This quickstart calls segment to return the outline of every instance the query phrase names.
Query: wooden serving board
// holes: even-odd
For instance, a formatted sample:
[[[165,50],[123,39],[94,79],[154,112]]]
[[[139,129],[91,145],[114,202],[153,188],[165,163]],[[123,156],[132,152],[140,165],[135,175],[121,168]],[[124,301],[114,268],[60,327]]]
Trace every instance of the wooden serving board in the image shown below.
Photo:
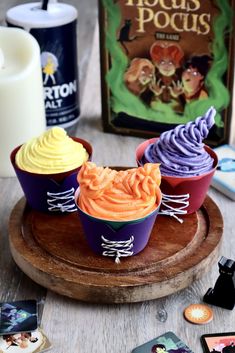
[[[223,229],[223,220],[218,207],[208,195],[203,205],[199,211],[184,218],[184,224],[180,223],[170,217],[158,216],[147,247],[140,254],[127,258],[123,258],[120,264],[116,264],[113,259],[93,254],[87,245],[77,212],[64,215],[56,215],[44,214],[30,209],[23,197],[16,205],[12,212],[9,223],[9,239],[12,256],[23,272],[36,282],[49,289],[63,295],[88,302],[117,303],[135,302],[159,298],[171,294],[188,286],[195,280],[200,278],[210,267],[213,262],[218,260],[218,255]]]

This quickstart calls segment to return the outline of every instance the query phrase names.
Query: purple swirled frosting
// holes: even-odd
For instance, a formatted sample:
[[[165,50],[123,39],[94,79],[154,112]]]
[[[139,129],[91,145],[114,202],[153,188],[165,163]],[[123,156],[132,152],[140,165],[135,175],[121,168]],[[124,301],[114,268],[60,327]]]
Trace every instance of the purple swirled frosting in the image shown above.
[[[213,159],[204,148],[204,143],[202,142],[208,135],[210,129],[214,124],[214,118],[216,114],[216,111],[212,106],[203,117],[197,117],[195,121],[191,121],[184,125],[179,125],[173,129],[162,133],[159,139],[154,143],[149,145],[145,150],[142,162],[161,163],[160,168],[162,175],[190,177],[193,176],[200,175],[209,171],[213,168]]]

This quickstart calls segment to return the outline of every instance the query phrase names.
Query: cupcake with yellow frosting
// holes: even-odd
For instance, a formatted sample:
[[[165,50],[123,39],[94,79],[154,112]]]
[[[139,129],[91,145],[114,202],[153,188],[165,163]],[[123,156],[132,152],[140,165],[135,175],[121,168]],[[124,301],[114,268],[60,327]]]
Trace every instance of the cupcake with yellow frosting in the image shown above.
[[[77,178],[77,174],[82,165],[91,158],[92,148],[88,142],[79,138],[68,136],[65,130],[59,127],[54,127],[48,130],[38,137],[32,139],[22,145],[17,147],[11,154],[11,161],[28,203],[34,209],[45,212],[72,212],[77,210],[74,202],[74,193],[78,186]]]
[[[82,167],[78,174],[79,189],[75,192],[75,199],[78,209],[85,236],[89,245],[94,252],[101,255],[114,258],[117,263],[123,258],[137,254],[144,249],[148,242],[159,208],[161,201],[161,192],[159,186],[161,180],[159,164],[148,163],[141,167],[122,170],[118,171],[110,168],[98,167],[93,162],[86,162]]]

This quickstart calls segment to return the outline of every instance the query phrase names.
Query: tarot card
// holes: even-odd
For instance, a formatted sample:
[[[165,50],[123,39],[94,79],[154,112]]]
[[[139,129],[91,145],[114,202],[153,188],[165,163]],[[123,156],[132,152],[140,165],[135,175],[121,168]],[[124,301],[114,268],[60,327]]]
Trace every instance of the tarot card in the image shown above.
[[[0,337],[0,353],[34,353],[43,352],[51,348],[51,344],[47,337],[41,329],[36,330],[31,332],[20,332],[22,333],[4,335]]]
[[[0,335],[17,333],[24,332],[28,332],[36,330],[38,326],[37,301],[33,300],[23,300],[25,301],[5,302],[0,304]]]
[[[194,353],[186,345],[183,341],[172,332],[166,332],[166,333],[142,345],[135,348],[132,352],[133,353]]]
[[[203,348],[204,352],[207,353],[213,352],[214,353],[235,353],[235,332],[230,332],[226,333],[218,333],[206,334],[201,337],[201,341]]]

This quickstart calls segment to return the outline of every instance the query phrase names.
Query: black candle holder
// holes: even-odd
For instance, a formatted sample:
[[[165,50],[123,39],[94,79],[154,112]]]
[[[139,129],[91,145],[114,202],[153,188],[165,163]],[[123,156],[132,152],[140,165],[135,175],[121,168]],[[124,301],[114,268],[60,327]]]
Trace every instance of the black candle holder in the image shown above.
[[[226,258],[222,256],[218,264],[219,268],[219,272],[220,274],[215,284],[214,288],[209,288],[206,294],[204,295],[203,300],[207,303],[227,309],[232,310],[235,304],[235,278],[234,274],[235,270],[235,261]]]
[[[47,10],[49,0],[43,0],[42,3],[42,7],[41,5],[42,10],[48,11]]]

